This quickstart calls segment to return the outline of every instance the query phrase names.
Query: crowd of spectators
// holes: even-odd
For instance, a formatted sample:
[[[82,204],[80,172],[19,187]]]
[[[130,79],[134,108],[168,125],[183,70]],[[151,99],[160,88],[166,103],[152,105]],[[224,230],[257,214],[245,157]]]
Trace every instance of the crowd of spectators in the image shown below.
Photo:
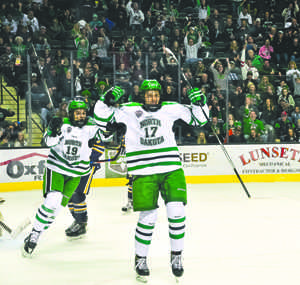
[[[163,87],[162,99],[189,104],[187,93],[189,86],[184,77],[188,79],[192,86],[201,88],[207,97],[210,111],[210,125],[196,130],[181,126],[180,122],[174,129],[179,142],[185,144],[195,144],[218,143],[212,128],[223,143],[233,143],[300,142],[300,72],[297,67],[300,63],[299,25],[300,13],[297,1],[277,0],[258,1],[254,0],[163,0],[159,1],[139,0],[82,0],[78,1],[38,0],[2,0],[0,8],[0,71],[8,85],[13,86],[22,100],[31,93],[33,111],[41,115],[43,129],[54,114],[65,117],[68,100],[76,95],[83,95],[90,102],[90,114],[93,114],[93,105],[110,86],[119,85],[126,90],[126,100],[139,100],[139,86],[145,78],[157,79]],[[180,62],[179,66],[168,50],[174,53]],[[28,54],[30,59],[30,76],[28,76]],[[0,139],[4,141],[3,134]]]

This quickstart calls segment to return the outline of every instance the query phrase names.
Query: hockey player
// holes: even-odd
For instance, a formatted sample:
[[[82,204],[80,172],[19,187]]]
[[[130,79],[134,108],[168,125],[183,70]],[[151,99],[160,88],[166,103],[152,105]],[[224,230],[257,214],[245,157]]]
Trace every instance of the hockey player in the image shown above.
[[[186,183],[179,152],[172,129],[174,122],[179,119],[192,126],[201,126],[207,123],[206,117],[209,113],[205,96],[198,88],[190,90],[188,94],[192,104],[188,106],[173,102],[160,102],[161,85],[155,80],[144,80],[140,88],[143,95],[143,103],[131,103],[125,104],[119,108],[111,107],[124,95],[117,88],[109,90],[105,95],[103,101],[98,100],[95,106],[95,118],[101,118],[100,121],[110,120],[126,125],[125,141],[128,173],[133,176],[133,210],[140,212],[135,234],[135,268],[138,279],[145,279],[150,273],[147,263],[148,251],[157,217],[158,199],[160,193],[166,205],[169,226],[169,233],[171,248],[170,261],[173,274],[177,277],[181,277],[184,271],[182,263],[182,252],[184,248],[185,222],[185,206],[187,202]]]
[[[100,164],[96,164],[92,168],[91,172],[87,175],[81,177],[79,184],[71,198],[68,203],[68,207],[70,212],[74,219],[74,221],[65,231],[66,236],[71,239],[79,238],[86,234],[87,220],[88,222],[87,208],[86,197],[89,193],[91,183],[94,175],[97,170],[100,169]],[[92,165],[94,161],[98,161],[100,157],[105,151],[104,144],[101,140],[90,140],[89,147],[92,147],[92,152],[90,157]]]
[[[68,118],[64,118],[63,123],[59,117],[54,117],[50,122],[44,136],[45,143],[50,147],[46,168],[43,181],[43,193],[45,198],[43,204],[38,208],[33,225],[32,232],[24,239],[23,255],[26,257],[32,254],[36,246],[41,233],[49,227],[57,216],[61,208],[66,206],[69,200],[78,186],[81,176],[88,175],[92,170],[90,163],[90,158],[91,150],[89,146],[89,141],[95,138],[100,139],[99,128],[92,119],[88,118],[86,114],[88,107],[82,97],[75,97],[75,99],[70,101],[68,105]]]

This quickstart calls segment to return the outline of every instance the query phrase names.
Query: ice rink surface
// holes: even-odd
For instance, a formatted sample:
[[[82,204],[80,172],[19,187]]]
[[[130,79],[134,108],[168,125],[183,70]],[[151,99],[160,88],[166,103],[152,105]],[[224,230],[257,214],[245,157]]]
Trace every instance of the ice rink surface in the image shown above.
[[[238,182],[237,184],[210,184],[188,185],[187,228],[185,241],[184,262],[185,273],[178,284],[199,285],[265,285],[300,284],[300,183],[247,183],[247,187],[253,198],[249,200]],[[134,234],[138,213],[123,214],[120,209],[126,202],[126,187],[115,187],[113,188],[93,188],[88,198],[89,215],[88,232],[85,238],[73,241],[67,241],[63,231],[73,222],[68,210],[64,208],[53,225],[43,233],[34,255],[31,259],[22,258],[20,250],[24,237],[31,230],[30,226],[13,241],[6,232],[0,239],[0,284],[7,285],[25,284],[38,285],[80,285],[141,284],[136,281],[133,268],[134,252]],[[176,284],[169,265],[169,248],[168,227],[165,208],[160,202],[159,214],[149,254],[149,266],[152,273],[147,284]],[[6,201],[0,208],[7,224],[13,228],[27,216],[33,219],[37,208],[43,200],[40,191],[5,192],[0,194]]]

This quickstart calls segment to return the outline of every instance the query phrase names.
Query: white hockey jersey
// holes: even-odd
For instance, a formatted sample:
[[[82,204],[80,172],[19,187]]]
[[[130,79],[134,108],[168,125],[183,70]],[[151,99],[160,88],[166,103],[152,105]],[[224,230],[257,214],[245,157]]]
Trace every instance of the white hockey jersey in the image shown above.
[[[103,126],[103,122],[106,122],[110,120],[125,124],[127,128],[125,138],[127,165],[128,173],[134,175],[145,175],[169,172],[182,167],[179,153],[174,134],[172,129],[175,121],[180,119],[193,126],[201,126],[206,124],[207,120],[200,107],[195,105],[189,106],[184,105],[174,102],[163,102],[161,108],[155,112],[149,112],[142,108],[142,105],[138,103],[128,103],[119,108],[109,107],[98,99],[94,109],[96,123]],[[209,111],[207,105],[202,108],[208,116]]]
[[[49,137],[45,131],[44,138],[45,143],[50,147],[50,152],[47,161],[47,168],[64,175],[75,177],[85,175],[91,171],[90,160],[90,156],[92,149],[88,145],[89,140],[95,137],[98,139],[100,138],[100,132],[99,128],[95,123],[93,119],[89,118],[87,124],[81,128],[74,126],[72,126],[69,119],[65,117],[61,130],[61,135],[54,137]]]

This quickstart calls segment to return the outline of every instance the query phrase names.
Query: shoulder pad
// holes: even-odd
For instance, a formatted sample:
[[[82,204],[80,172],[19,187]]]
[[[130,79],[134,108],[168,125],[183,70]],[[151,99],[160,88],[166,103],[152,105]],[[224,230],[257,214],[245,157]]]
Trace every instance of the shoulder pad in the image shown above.
[[[67,124],[71,125],[70,119],[66,117],[64,118],[63,119],[63,124]]]
[[[165,101],[161,103],[162,106],[169,105],[179,105],[179,103],[177,102],[169,101]]]
[[[123,106],[129,107],[138,106],[142,106],[142,104],[141,103],[133,102],[127,102],[129,103],[124,103],[119,106],[121,107],[125,107]]]

